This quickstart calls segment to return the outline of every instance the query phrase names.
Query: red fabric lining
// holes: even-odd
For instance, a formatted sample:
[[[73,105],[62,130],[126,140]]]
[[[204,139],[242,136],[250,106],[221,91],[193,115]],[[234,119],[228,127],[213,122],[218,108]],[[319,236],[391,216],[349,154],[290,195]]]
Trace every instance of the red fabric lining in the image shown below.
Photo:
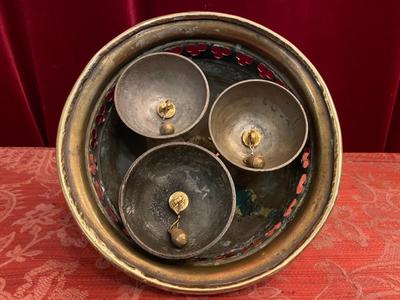
[[[114,1],[110,0],[88,1],[56,1],[48,0],[26,1],[20,0],[10,1],[0,0],[0,23],[1,27],[0,50],[1,69],[0,76],[3,104],[0,116],[0,145],[16,146],[21,145],[54,145],[59,117],[67,96],[82,69],[98,49],[118,34],[140,21],[163,14],[194,10],[204,10],[231,13],[245,17],[265,25],[294,43],[315,65],[327,83],[337,108],[343,132],[344,146],[345,151],[400,151],[400,143],[398,137],[400,130],[400,111],[397,93],[400,73],[400,7],[397,0],[380,1],[320,1],[316,0],[246,1],[168,1],[152,0],[144,1],[132,0]]]

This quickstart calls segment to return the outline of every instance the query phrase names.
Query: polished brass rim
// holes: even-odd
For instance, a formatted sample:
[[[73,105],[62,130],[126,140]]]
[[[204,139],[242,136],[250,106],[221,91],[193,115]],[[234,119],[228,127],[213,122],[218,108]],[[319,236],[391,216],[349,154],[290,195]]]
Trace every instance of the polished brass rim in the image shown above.
[[[334,204],[338,192],[342,161],[342,145],[339,123],[331,97],[325,84],[316,70],[300,51],[283,38],[264,27],[242,18],[216,13],[194,12],[189,13],[169,15],[141,23],[118,36],[98,52],[89,63],[74,86],[68,98],[61,117],[57,139],[57,162],[60,181],[66,200],[75,219],[91,243],[111,262],[125,272],[144,282],[164,289],[188,293],[215,293],[235,290],[253,284],[285,267],[291,261],[306,247],[319,231],[325,222]],[[161,41],[166,39],[164,33],[174,34],[176,39],[213,36],[233,40],[239,44],[244,44],[262,54],[266,46],[279,45],[271,60],[285,69],[291,81],[308,101],[307,106],[316,134],[315,141],[315,165],[310,186],[304,203],[295,219],[286,227],[285,233],[278,236],[267,247],[240,261],[217,267],[190,267],[171,265],[155,261],[131,248],[128,242],[121,237],[102,214],[95,200],[96,195],[91,185],[87,165],[87,149],[86,144],[91,113],[101,90],[118,71],[115,66],[109,67],[113,62],[110,56],[121,65],[128,63],[131,57],[122,54],[116,55],[116,49],[130,43],[137,52],[136,56],[152,44],[141,37],[146,33],[152,32],[153,36]],[[184,29],[181,25],[191,25]]]

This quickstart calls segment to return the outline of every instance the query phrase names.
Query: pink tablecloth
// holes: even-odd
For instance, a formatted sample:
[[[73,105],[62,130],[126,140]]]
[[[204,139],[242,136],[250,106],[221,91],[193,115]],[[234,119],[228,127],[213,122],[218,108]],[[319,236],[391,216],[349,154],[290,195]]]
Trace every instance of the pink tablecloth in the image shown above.
[[[97,253],[82,235],[70,215],[58,183],[53,149],[17,148],[0,148],[0,299],[151,299],[164,297],[171,299],[190,299],[194,296],[177,295],[152,288],[130,278],[113,267]],[[255,286],[233,293],[208,297],[236,300],[246,299],[400,299],[400,154],[345,154],[344,167],[340,194],[337,204],[324,229],[310,245],[288,268]]]

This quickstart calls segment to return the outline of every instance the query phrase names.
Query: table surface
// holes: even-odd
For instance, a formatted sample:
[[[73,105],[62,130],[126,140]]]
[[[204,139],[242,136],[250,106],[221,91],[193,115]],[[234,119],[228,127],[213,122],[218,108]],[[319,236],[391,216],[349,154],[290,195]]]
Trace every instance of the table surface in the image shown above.
[[[54,149],[38,148],[0,148],[0,299],[153,299],[157,298],[178,299],[192,299],[196,297],[168,293],[148,286],[126,276],[101,257],[81,234],[67,207],[57,178]],[[400,299],[400,154],[352,154],[344,154],[343,174],[339,197],[334,209],[322,231],[297,259],[281,272],[258,284],[234,293],[197,297],[201,299],[220,298],[233,300],[250,299]]]

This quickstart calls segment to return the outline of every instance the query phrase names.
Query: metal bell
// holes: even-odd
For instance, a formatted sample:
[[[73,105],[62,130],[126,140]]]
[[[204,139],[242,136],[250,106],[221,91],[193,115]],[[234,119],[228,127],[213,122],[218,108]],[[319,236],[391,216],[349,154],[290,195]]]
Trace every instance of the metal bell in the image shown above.
[[[211,137],[220,154],[233,164],[243,169],[250,171],[262,172],[275,170],[285,166],[295,159],[302,149],[306,141],[308,132],[308,124],[305,112],[301,104],[290,91],[277,84],[265,80],[251,79],[234,84],[222,92],[211,108],[209,119],[209,128]]]
[[[132,239],[145,250],[159,257],[170,259],[184,259],[198,255],[219,241],[231,224],[236,206],[236,194],[232,178],[222,161],[211,152],[202,147],[189,143],[166,143],[149,150],[137,159],[128,170],[121,186],[119,198],[119,209],[123,223]]]
[[[199,67],[188,58],[174,53],[161,52],[146,55],[134,61],[127,67],[118,80],[115,91],[115,103],[118,114],[123,122],[131,129],[137,133],[149,138],[160,139],[174,138],[189,131],[197,125],[206,112],[209,100],[209,87],[205,76]]]

